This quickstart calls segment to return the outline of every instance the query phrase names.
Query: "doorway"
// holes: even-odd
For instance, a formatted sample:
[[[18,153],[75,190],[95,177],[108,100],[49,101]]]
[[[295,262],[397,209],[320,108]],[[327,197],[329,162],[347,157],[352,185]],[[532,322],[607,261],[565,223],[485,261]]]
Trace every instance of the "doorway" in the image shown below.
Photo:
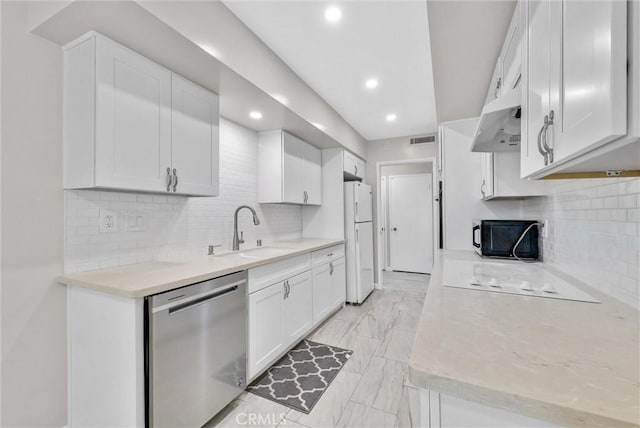
[[[435,158],[425,158],[412,160],[377,162],[377,183],[379,191],[377,192],[377,283],[380,288],[426,288],[433,265],[433,261],[436,244],[434,226],[437,222],[437,213],[434,202],[435,177],[434,172]]]

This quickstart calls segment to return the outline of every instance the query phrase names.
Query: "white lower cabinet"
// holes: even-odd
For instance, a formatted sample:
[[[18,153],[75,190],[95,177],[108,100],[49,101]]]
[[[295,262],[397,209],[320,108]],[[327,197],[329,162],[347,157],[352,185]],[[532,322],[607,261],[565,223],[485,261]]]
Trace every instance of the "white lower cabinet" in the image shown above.
[[[285,281],[286,289],[283,311],[284,318],[283,331],[283,339],[286,344],[293,344],[312,328],[313,321],[312,314],[312,279],[311,272],[307,271],[292,278]]]
[[[280,282],[249,295],[248,301],[249,319],[249,333],[250,343],[248,367],[250,378],[274,359],[281,354],[285,347],[284,337],[282,333],[284,322],[284,305],[285,287],[284,282]]]
[[[419,394],[419,406],[411,407],[412,419],[417,422],[414,426],[429,428],[460,428],[464,427],[485,428],[507,428],[518,427],[522,428],[533,427],[543,428],[560,427],[551,423],[506,410],[496,408],[444,394],[432,390],[420,389],[411,389],[410,393]]]
[[[258,267],[249,270],[248,321],[249,328],[248,361],[248,377],[250,381],[254,379],[297,343],[315,327],[344,303],[346,295],[344,245],[339,245],[308,254],[294,257]]]

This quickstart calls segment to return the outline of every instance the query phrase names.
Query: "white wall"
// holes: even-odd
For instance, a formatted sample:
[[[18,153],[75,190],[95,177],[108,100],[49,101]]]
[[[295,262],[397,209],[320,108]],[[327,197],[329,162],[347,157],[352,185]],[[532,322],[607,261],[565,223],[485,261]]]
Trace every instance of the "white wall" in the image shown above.
[[[549,181],[550,196],[529,199],[524,202],[522,216],[549,221],[548,237],[543,240],[543,253],[544,261],[602,291],[636,308],[640,308],[640,178],[611,178]]]
[[[37,426],[60,427],[67,423],[66,289],[56,283],[55,278],[62,273],[63,218],[61,112],[62,55],[59,47],[26,32],[28,2],[0,2],[2,23],[1,34],[2,91],[1,202],[2,256],[0,261],[2,280],[1,340],[2,344],[1,426]]]
[[[233,230],[233,213],[238,206],[247,204],[255,208],[261,221],[259,226],[253,225],[251,213],[246,209],[239,213],[239,230],[244,231],[245,246],[255,246],[257,238],[266,242],[299,238],[302,234],[302,214],[300,205],[259,205],[257,201],[258,136],[255,132],[229,121],[220,119],[220,193],[219,197],[193,198],[176,196],[81,190],[66,192],[65,272],[81,271],[147,261],[157,258],[195,254],[206,254],[208,244],[223,244],[221,249],[231,249]],[[118,233],[99,233],[99,217],[100,209],[107,209],[117,212],[119,221]],[[134,211],[144,213],[146,226],[144,231],[130,232],[124,230],[125,213]]]
[[[378,195],[378,184],[376,181],[376,172],[378,162],[415,159],[430,158],[437,158],[437,144],[433,143],[410,145],[410,137],[401,137],[392,139],[371,141],[367,146],[367,153],[365,181],[371,185],[374,198],[373,220],[374,238],[374,267],[375,277],[374,281],[378,284],[378,240],[380,232],[380,225],[378,224],[376,202]]]

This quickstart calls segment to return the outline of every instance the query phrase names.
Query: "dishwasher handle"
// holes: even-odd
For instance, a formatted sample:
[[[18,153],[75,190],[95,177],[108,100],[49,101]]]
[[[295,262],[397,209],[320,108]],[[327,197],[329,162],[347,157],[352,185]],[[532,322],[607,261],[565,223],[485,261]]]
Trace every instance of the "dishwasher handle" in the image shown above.
[[[239,286],[245,284],[245,280],[238,281],[221,288],[204,292],[176,301],[159,306],[152,309],[152,314],[168,310],[170,316],[171,315],[199,305],[206,302],[223,296],[235,292],[239,289]]]

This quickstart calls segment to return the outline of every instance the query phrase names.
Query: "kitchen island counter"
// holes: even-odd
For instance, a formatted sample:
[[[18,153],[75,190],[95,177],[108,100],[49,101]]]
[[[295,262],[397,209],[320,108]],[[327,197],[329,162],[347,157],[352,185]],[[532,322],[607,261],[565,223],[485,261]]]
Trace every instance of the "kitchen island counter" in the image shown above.
[[[445,260],[482,261],[480,257],[470,251],[444,251],[437,255],[429,288],[419,322],[410,360],[409,374],[411,383],[418,387],[564,426],[626,427],[640,425],[639,365],[640,361],[638,311],[615,300],[558,271],[545,266],[555,275],[596,297],[602,303],[591,303],[498,293],[443,286],[443,269]]]

